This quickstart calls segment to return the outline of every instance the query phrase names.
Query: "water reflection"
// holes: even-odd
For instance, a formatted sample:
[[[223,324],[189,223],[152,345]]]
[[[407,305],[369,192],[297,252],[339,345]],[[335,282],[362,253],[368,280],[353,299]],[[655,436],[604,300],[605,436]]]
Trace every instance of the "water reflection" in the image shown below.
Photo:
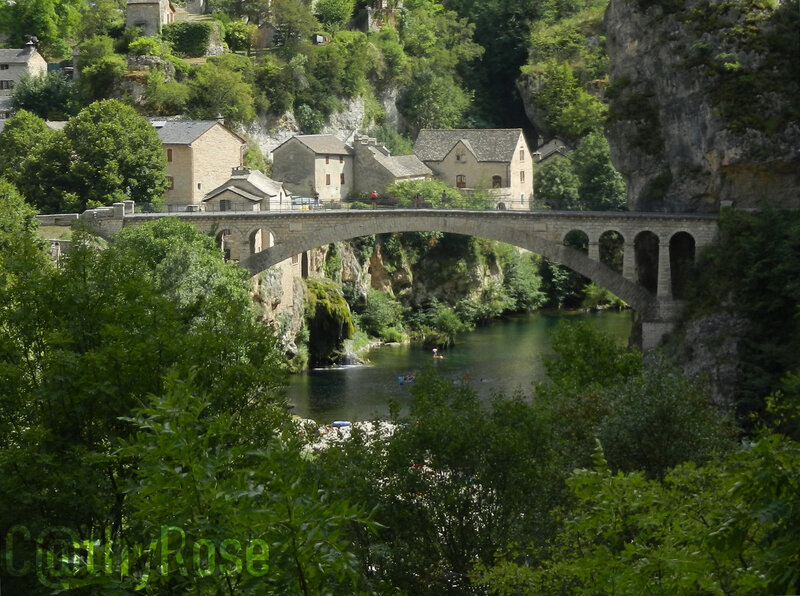
[[[336,419],[359,420],[388,416],[390,399],[402,405],[409,401],[408,385],[397,380],[410,373],[421,373],[430,367],[440,374],[454,380],[467,379],[479,395],[485,399],[498,392],[509,394],[517,390],[530,395],[532,384],[543,377],[541,355],[549,351],[551,333],[561,320],[588,320],[624,345],[630,333],[630,312],[617,313],[587,314],[540,313],[510,318],[459,336],[456,346],[443,352],[444,358],[433,359],[431,352],[418,346],[400,345],[377,348],[367,353],[368,366],[343,367],[314,370],[292,377],[288,391],[289,402],[295,405],[293,413],[326,424]]]

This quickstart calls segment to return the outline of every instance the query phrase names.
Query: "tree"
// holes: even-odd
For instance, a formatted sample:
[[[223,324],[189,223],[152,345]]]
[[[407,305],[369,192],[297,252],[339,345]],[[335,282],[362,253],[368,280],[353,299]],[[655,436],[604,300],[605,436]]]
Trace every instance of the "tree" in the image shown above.
[[[23,76],[14,88],[13,96],[13,105],[16,110],[27,110],[46,120],[65,120],[77,113],[76,94],[73,84],[60,72],[54,71],[38,77]]]
[[[8,120],[0,136],[0,174],[15,184],[21,177],[24,163],[30,156],[37,146],[41,145],[54,134],[52,130],[48,128],[43,118],[24,109],[21,109]]]
[[[242,123],[252,121],[255,117],[254,101],[252,88],[244,80],[241,73],[224,69],[212,63],[207,63],[198,67],[189,83],[190,94],[187,106],[191,117],[201,119],[212,119],[221,114],[229,123]]]
[[[3,299],[0,313],[0,426],[4,430],[0,444],[0,497],[6,505],[0,515],[2,532],[20,522],[34,533],[57,526],[72,528],[76,540],[119,539],[137,524],[125,517],[128,482],[136,476],[136,457],[119,451],[119,440],[130,436],[133,410],[149,403],[148,395],[165,395],[168,373],[187,380],[204,396],[203,413],[230,415],[243,436],[256,443],[271,435],[283,408],[278,393],[283,377],[277,343],[269,328],[255,320],[246,275],[237,266],[225,263],[212,239],[202,235],[192,226],[170,218],[121,232],[107,249],[101,251],[87,236],[73,236],[75,247],[54,269],[34,243],[36,233],[18,199],[14,207],[0,211],[0,216],[22,214],[9,228],[17,238],[14,252],[2,251],[0,279],[15,278],[14,284],[2,284]],[[18,582],[36,582],[36,577],[21,577]],[[17,587],[16,592],[31,593],[30,587]]]
[[[68,41],[72,40],[80,24],[80,16],[84,3],[77,0],[20,0],[0,4],[0,32],[9,35],[8,44],[12,47],[23,47],[27,41],[26,36],[36,36],[39,41],[39,50],[48,61],[57,61],[70,57],[71,51]]]
[[[142,202],[158,202],[167,186],[165,174],[166,161],[161,143],[154,128],[131,107],[116,100],[108,100],[94,103],[85,108],[65,126],[64,131],[72,156],[70,175],[72,186],[70,190],[78,195],[84,205],[93,204],[109,205],[114,202],[130,199]]]
[[[399,105],[403,111],[411,120],[417,130],[424,128],[456,128],[461,125],[465,113],[471,102],[470,94],[457,85],[451,77],[437,76],[432,70],[425,68],[414,72]]]
[[[76,65],[80,71],[78,86],[80,93],[86,103],[111,97],[117,88],[128,68],[126,59],[113,51],[113,42],[108,36],[97,36],[87,40],[80,45],[80,53]]]
[[[471,592],[470,569],[476,561],[492,561],[496,551],[523,537],[539,535],[549,524],[547,512],[556,498],[546,461],[547,431],[531,405],[511,398],[498,398],[485,410],[467,381],[455,382],[427,373],[417,378],[411,389],[412,397],[409,414],[394,420],[398,424],[391,437],[357,435],[347,446],[330,449],[320,456],[335,494],[348,494],[366,507],[378,506],[375,520],[383,526],[375,536],[356,531],[351,534],[365,566],[374,568],[374,576],[406,592],[416,594],[462,594]]]
[[[329,31],[335,33],[344,28],[352,16],[355,5],[355,0],[319,0],[314,7],[314,14],[323,26]]]
[[[580,181],[578,177],[573,171],[569,160],[556,157],[537,167],[535,173],[535,200],[539,205],[564,210],[580,209]]]
[[[610,150],[607,140],[600,130],[594,130],[581,139],[575,150],[569,154],[568,159],[572,170],[579,180],[579,192],[581,203],[586,209],[598,211],[605,210],[622,210],[625,206],[625,184],[621,176],[612,165],[610,158]]]

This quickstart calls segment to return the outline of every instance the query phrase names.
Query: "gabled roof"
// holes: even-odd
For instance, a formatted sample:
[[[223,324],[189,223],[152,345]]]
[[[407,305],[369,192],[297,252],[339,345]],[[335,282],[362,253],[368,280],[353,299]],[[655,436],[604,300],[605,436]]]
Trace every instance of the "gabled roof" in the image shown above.
[[[316,154],[321,155],[348,155],[352,154],[352,149],[339,139],[333,135],[327,134],[316,134],[314,135],[296,135],[288,139],[276,147],[273,151],[273,153],[291,141],[296,140],[303,144]]]
[[[231,191],[252,201],[259,201],[265,198],[279,196],[281,189],[287,195],[282,183],[276,181],[268,177],[258,170],[250,170],[246,168],[239,168],[234,170],[231,178],[219,187],[209,192],[203,199],[204,202],[212,199],[226,191]]]
[[[246,142],[239,135],[227,128],[220,122],[216,120],[162,120],[150,119],[152,125],[157,131],[162,144],[169,145],[189,145],[216,125],[218,124],[237,138],[243,143]]]
[[[564,141],[557,137],[554,138],[536,148],[535,153],[539,153],[538,161],[544,161],[555,154],[559,154],[563,156],[568,155],[569,149]]]
[[[507,162],[512,160],[522,129],[421,129],[414,145],[414,153],[423,161],[442,161],[460,140],[474,153],[478,161],[491,162]]]
[[[29,62],[32,57],[37,54],[35,48],[24,48],[20,49],[16,48],[17,49],[0,49],[0,63],[13,63],[24,64]]]
[[[407,178],[425,176],[432,176],[432,172],[416,155],[394,156],[386,155],[375,147],[372,146],[368,148],[376,162],[380,164],[396,178]]]

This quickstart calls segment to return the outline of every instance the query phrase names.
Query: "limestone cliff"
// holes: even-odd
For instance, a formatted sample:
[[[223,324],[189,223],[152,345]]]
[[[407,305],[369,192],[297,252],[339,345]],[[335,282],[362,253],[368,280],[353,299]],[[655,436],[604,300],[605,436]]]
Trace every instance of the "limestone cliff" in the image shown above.
[[[783,207],[800,207],[800,92],[798,26],[800,19],[795,2],[732,0],[722,2],[703,0],[611,0],[604,19],[610,60],[610,118],[607,130],[614,166],[626,177],[629,209],[638,210],[710,212],[727,203],[739,208],[752,208],[768,202]]]

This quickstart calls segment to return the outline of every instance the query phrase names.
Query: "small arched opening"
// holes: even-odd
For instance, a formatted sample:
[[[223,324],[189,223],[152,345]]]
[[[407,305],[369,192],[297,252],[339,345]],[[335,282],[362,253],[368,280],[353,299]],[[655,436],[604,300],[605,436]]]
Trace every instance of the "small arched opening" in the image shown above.
[[[231,260],[232,256],[232,251],[231,232],[229,229],[225,229],[218,232],[215,238],[217,245],[224,255],[225,261]]]
[[[657,235],[649,231],[643,231],[637,235],[634,241],[634,246],[636,270],[636,279],[638,283],[653,294],[657,293],[658,277],[658,269],[659,239]]]
[[[249,246],[250,254],[252,255],[274,246],[274,238],[272,234],[268,229],[259,228],[252,231],[249,236]]]
[[[600,261],[618,273],[623,273],[624,238],[620,233],[613,230],[602,233],[599,239],[599,251]]]
[[[507,207],[506,207],[505,203],[499,202],[497,205],[497,209],[500,210],[506,210]]]
[[[577,249],[587,254],[588,254],[588,248],[589,242],[588,235],[584,232],[580,230],[571,230],[564,236],[563,245]]]
[[[686,295],[686,285],[694,265],[696,247],[694,237],[690,234],[686,232],[678,232],[671,237],[669,242],[672,294],[673,298],[678,299],[685,299]]]

